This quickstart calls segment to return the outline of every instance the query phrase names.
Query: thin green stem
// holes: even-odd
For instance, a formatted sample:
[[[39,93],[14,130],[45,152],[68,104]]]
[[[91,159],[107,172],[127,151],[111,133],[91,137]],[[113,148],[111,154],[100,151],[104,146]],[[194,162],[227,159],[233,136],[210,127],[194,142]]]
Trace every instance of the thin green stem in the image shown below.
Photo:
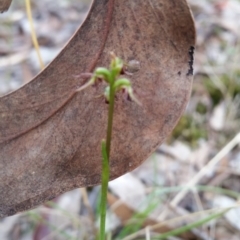
[[[114,106],[114,99],[115,95],[114,84],[115,79],[112,77],[109,82],[110,86],[110,94],[109,103],[108,118],[107,131],[107,135],[106,144],[105,141],[102,141],[102,158],[102,179],[101,200],[101,205],[100,228],[100,240],[105,240],[105,230],[106,212],[107,198],[108,184],[110,172],[109,162],[110,156],[111,143],[112,131],[113,122]]]
[[[114,98],[115,94],[114,87],[114,81],[112,78],[112,81],[110,83],[110,97],[109,102],[108,119],[107,132],[106,147],[108,159],[110,159],[111,140],[112,134],[113,119],[114,109],[114,102],[115,104]]]
[[[107,203],[106,205],[107,199],[107,195],[109,176],[109,160],[107,155],[106,144],[105,140],[103,140],[102,143],[102,180],[101,197],[101,201],[100,210],[101,214],[100,219],[100,240],[104,240],[105,238],[105,227],[106,213],[106,209]]]

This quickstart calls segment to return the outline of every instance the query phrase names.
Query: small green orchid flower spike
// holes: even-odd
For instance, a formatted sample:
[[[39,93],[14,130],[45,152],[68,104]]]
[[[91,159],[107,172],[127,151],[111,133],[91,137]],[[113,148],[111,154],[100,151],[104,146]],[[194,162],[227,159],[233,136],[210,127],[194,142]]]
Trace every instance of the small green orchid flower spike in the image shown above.
[[[123,90],[127,93],[129,98],[133,101],[137,103],[138,105],[142,105],[140,102],[133,93],[133,91],[130,80],[126,79],[128,78],[123,78],[117,79],[123,72],[124,66],[124,62],[119,58],[112,52],[110,54],[112,59],[110,64],[109,69],[102,67],[98,67],[94,72],[91,77],[89,81],[79,88],[77,90],[78,92],[83,90],[92,85],[93,85],[100,79],[106,82],[108,85],[105,89],[103,95],[108,103],[110,99],[110,85],[114,85],[113,86],[114,95],[121,90]]]

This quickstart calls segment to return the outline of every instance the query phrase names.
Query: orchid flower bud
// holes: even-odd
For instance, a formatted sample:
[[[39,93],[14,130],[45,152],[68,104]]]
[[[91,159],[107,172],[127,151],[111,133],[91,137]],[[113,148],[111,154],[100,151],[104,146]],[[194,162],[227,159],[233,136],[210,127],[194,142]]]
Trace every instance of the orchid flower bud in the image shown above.
[[[126,78],[122,78],[115,81],[117,82],[114,83],[114,87],[115,91],[119,91],[119,90],[124,88],[129,87],[131,86],[131,82],[127,79]]]
[[[104,94],[103,94],[105,98],[107,101],[108,103],[110,100],[110,88],[108,85],[105,89]]]
[[[133,93],[133,90],[131,86],[126,88],[127,92],[129,95],[130,99],[136,103],[141,106],[142,104],[135,96]]]
[[[105,68],[101,67],[100,67],[96,69],[94,73],[95,76],[102,79],[106,82],[109,83],[109,82],[111,78],[111,74],[109,70]]]
[[[110,66],[110,67],[112,74],[113,79],[114,79],[118,76],[119,76],[123,69],[124,64],[122,60],[120,58],[116,57],[114,53],[112,52],[111,51],[112,60]]]

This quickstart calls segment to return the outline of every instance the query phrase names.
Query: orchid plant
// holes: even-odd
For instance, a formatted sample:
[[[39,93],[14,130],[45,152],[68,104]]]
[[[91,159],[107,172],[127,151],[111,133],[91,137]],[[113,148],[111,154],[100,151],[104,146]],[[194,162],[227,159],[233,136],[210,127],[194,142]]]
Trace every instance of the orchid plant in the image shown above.
[[[77,91],[81,91],[95,84],[100,81],[104,81],[107,85],[102,95],[106,101],[109,105],[108,112],[108,118],[106,139],[107,140],[103,139],[101,144],[102,154],[102,166],[101,191],[100,214],[100,225],[99,240],[105,240],[105,223],[106,217],[107,195],[108,186],[110,171],[109,163],[110,157],[110,153],[112,132],[113,124],[114,106],[116,93],[120,91],[127,95],[128,99],[133,101],[140,105],[141,105],[140,101],[136,97],[133,92],[132,84],[129,79],[123,77],[125,65],[123,61],[113,53],[110,53],[111,57],[111,61],[109,69],[102,67],[98,67],[91,76],[89,81],[87,81],[84,85],[77,89]]]

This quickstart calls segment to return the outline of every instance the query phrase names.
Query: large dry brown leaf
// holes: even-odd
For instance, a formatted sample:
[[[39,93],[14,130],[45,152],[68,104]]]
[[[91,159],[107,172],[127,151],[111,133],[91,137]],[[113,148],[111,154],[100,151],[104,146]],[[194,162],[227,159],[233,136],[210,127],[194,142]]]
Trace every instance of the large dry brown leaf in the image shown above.
[[[109,52],[113,51],[127,62],[134,60],[140,61],[140,68],[131,78],[139,99],[144,103],[142,107],[126,100],[120,96],[116,99],[112,148],[111,153],[111,180],[135,168],[152,153],[174,127],[189,98],[192,80],[193,47],[195,42],[195,33],[193,21],[186,0],[171,1],[167,0],[140,0],[136,1],[128,0],[96,0],[93,4],[87,19],[68,44],[54,61],[31,82],[20,89],[0,99],[0,216],[5,216],[34,207],[68,190],[79,187],[100,184],[101,160],[100,141],[105,137],[108,106],[103,99],[95,97],[102,92],[104,86],[100,85],[75,94],[74,90],[86,80],[73,77],[85,72],[92,72],[96,66],[107,66],[109,61]]]

